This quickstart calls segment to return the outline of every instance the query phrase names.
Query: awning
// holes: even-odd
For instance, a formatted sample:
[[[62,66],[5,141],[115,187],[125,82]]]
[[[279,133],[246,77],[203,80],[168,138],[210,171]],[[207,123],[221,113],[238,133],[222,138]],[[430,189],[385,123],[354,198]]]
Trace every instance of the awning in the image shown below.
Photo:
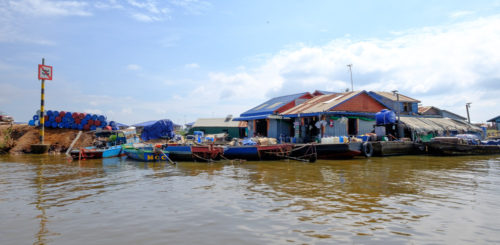
[[[249,116],[243,117],[233,118],[233,121],[246,121],[264,119],[290,119],[290,117],[283,116],[281,115],[269,114],[265,114],[263,115]]]
[[[437,132],[439,135],[447,131],[453,131],[466,132],[470,131],[477,132],[482,132],[481,128],[468,123],[462,122],[448,118],[433,118],[411,117],[401,117],[400,120],[406,127],[411,129],[415,131],[420,134],[427,134],[433,132]]]

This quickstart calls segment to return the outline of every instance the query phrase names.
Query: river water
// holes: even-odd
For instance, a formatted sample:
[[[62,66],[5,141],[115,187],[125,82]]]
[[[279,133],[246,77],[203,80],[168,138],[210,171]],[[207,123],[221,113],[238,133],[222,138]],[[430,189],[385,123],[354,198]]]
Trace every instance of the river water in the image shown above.
[[[68,162],[63,156],[0,156],[0,244],[270,244],[327,244],[338,243],[361,244],[500,244],[500,156],[458,157],[404,156],[304,163],[295,161],[198,163],[184,162],[173,165],[162,163],[143,163],[122,159],[89,160]]]

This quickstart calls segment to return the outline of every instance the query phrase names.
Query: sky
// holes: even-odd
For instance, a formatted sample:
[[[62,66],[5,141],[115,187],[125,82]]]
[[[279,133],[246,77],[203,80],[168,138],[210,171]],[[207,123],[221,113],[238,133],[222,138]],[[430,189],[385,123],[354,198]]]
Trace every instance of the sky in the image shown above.
[[[466,117],[465,104],[471,102],[470,115],[472,122],[483,122],[500,115],[500,1],[383,1],[306,1],[296,0],[276,1],[134,0],[66,0],[0,0],[0,109],[21,122],[28,122],[40,107],[41,82],[37,77],[37,67],[44,57],[46,65],[53,66],[53,80],[45,82],[45,109],[104,114],[108,119],[128,124],[167,118],[178,124],[190,123],[198,118],[236,116],[273,97],[317,90],[340,92],[351,87],[348,64],[352,64],[353,90],[380,91],[398,90],[402,94],[420,100],[422,106],[435,106]]]

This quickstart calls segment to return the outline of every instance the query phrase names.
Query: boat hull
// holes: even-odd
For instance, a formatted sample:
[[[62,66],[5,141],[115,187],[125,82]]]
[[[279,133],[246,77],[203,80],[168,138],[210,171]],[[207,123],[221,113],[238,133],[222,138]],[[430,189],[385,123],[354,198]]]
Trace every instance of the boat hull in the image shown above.
[[[263,146],[259,145],[245,146],[229,146],[224,149],[224,158],[231,159],[239,159],[252,161],[267,160],[278,160],[286,158],[290,153],[293,147],[291,144],[278,144],[276,145],[271,145]]]
[[[118,146],[114,146],[102,149],[101,148],[91,147],[86,147],[71,151],[70,154],[71,155],[73,159],[95,159],[104,158],[117,157],[121,155],[122,155],[122,146],[120,145]]]
[[[500,145],[472,145],[452,143],[438,142],[429,142],[426,144],[427,148],[427,152],[432,155],[446,155],[450,156],[469,155],[485,155],[500,154]]]
[[[375,142],[370,142],[373,146],[373,156],[384,156],[407,155],[411,155],[420,154],[424,153],[424,147],[422,144],[418,144],[413,142],[388,141],[387,141],[379,141]]]
[[[168,153],[165,152],[163,153],[148,149],[126,149],[125,152],[126,156],[131,159],[139,161],[147,162],[160,161],[169,161]]]
[[[221,147],[210,145],[198,145],[196,146],[166,146],[164,149],[169,152],[169,156],[172,160],[179,161],[206,161],[219,160],[223,153],[224,149]]]
[[[299,159],[304,158],[310,158],[311,155],[316,154],[317,159],[329,160],[330,159],[347,159],[352,158],[361,154],[362,142],[354,142],[350,143],[326,144],[317,144],[313,143],[307,144],[297,144],[292,152],[292,156]]]

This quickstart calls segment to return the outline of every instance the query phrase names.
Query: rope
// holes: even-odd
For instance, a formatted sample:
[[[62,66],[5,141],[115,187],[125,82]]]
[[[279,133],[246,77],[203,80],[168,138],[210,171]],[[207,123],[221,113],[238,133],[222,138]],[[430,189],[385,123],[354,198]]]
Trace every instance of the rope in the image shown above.
[[[192,155],[207,162],[213,162],[213,160],[211,159],[207,159],[200,156],[195,153],[192,153]]]

